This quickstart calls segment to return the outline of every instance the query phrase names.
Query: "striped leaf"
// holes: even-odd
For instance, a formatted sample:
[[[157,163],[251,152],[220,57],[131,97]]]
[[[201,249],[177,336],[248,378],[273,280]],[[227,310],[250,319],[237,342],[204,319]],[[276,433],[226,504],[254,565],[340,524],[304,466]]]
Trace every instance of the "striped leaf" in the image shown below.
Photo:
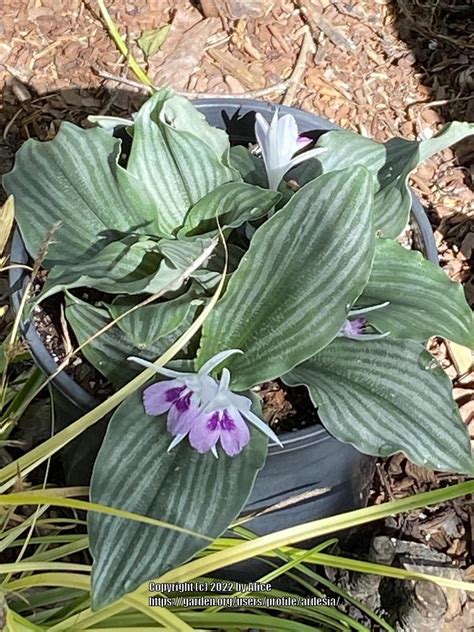
[[[203,235],[193,237],[178,239],[164,239],[160,240],[160,250],[171,266],[176,269],[185,270],[208,249],[212,242],[212,237]],[[225,252],[220,242],[210,256],[199,268],[192,272],[190,276],[194,279],[206,289],[212,289],[219,281],[223,270],[225,266]],[[227,244],[228,266],[228,271],[233,272],[237,266],[243,254],[243,250],[234,244]]]
[[[171,346],[192,323],[198,304],[192,304],[187,314],[176,328],[164,335],[151,340],[151,336],[146,329],[148,322],[149,315],[145,315],[140,323],[139,311],[146,308],[140,308],[136,311],[135,328],[129,332],[115,325],[90,342],[83,348],[82,353],[89,362],[115,385],[121,386],[137,375],[139,369],[126,358],[131,355],[139,356],[149,361],[153,361]],[[65,315],[79,343],[82,344],[110,323],[112,319],[107,309],[95,307],[67,293]],[[139,323],[143,328],[138,329]]]
[[[474,124],[454,122],[447,125],[441,132],[430,139],[419,141],[410,141],[400,138],[395,138],[383,144],[347,131],[331,131],[322,135],[317,144],[318,147],[326,147],[327,151],[318,157],[324,173],[356,165],[364,165],[377,179],[378,185],[375,196],[375,226],[380,231],[381,236],[394,238],[398,236],[407,224],[411,205],[411,196],[407,184],[408,176],[422,161],[474,133]],[[310,176],[307,168],[302,172],[303,182]],[[319,175],[317,170],[311,177]]]
[[[263,160],[262,158],[257,156],[244,146],[235,146],[231,147],[230,154],[231,165],[239,172],[245,182],[260,187],[265,188],[268,186],[268,182]],[[290,180],[294,172],[301,174],[301,168],[305,173],[305,167],[309,161],[312,165],[311,176],[304,180],[304,183],[308,182],[321,174],[321,170],[320,163],[314,159],[310,159],[289,172],[286,179]],[[283,207],[292,196],[294,192],[294,188],[290,187],[284,179],[279,186],[280,199],[276,204],[277,209]],[[318,173],[313,169],[317,165]]]
[[[237,347],[245,352],[229,359],[228,364],[233,374],[233,388],[244,390],[258,383],[278,377],[326,346],[338,333],[346,317],[349,305],[355,301],[365,287],[372,262],[375,242],[372,223],[372,178],[366,169],[360,167],[324,175],[299,190],[285,206],[255,232],[248,251],[230,280],[225,294],[204,324],[199,361],[203,362],[219,351]]]
[[[251,429],[251,441],[238,457],[229,457],[220,451],[218,460],[211,454],[201,455],[191,449],[186,440],[167,453],[171,438],[167,431],[164,417],[151,417],[145,414],[140,393],[135,393],[119,407],[112,418],[104,441],[95,464],[91,484],[91,501],[160,519],[212,538],[219,536],[236,517],[247,500],[257,473],[265,461],[267,440],[260,432]],[[91,550],[94,560],[92,575],[92,608],[97,609],[113,602],[146,581],[159,577],[165,572],[180,565],[208,544],[209,540],[104,514],[89,512],[88,530]]]
[[[218,217],[221,228],[228,227],[234,228],[240,226],[247,221],[252,221],[261,217],[271,210],[280,198],[280,193],[241,182],[234,182],[222,185],[200,200],[187,214],[184,225],[177,235],[191,235],[208,232],[216,229],[216,217]]]
[[[132,146],[127,164],[127,172],[139,179],[143,187],[141,195],[146,205],[150,199],[157,212],[157,220],[162,234],[172,235],[181,225],[190,208],[221,184],[240,179],[238,172],[228,166],[229,141],[225,133],[208,125],[203,116],[185,99],[163,89],[155,94],[142,106],[134,121]]]
[[[15,196],[16,218],[28,251],[34,256],[41,247],[48,232],[55,223],[61,223],[50,246],[45,262],[48,268],[53,261],[74,262],[83,255],[132,231],[159,235],[155,208],[142,206],[136,196],[141,186],[136,178],[117,165],[117,159],[120,152],[120,141],[99,128],[85,130],[67,122],[62,124],[57,136],[50,142],[26,141],[17,154],[14,169],[4,176],[3,183],[6,190]]]
[[[426,259],[418,252],[406,250],[396,242],[389,240],[377,240],[373,267],[367,286],[358,301],[357,307],[378,304],[389,301],[388,307],[367,313],[366,317],[370,324],[382,332],[390,331],[393,338],[423,341],[434,335],[438,335],[466,346],[474,347],[474,334],[472,312],[466,300],[462,286],[458,283],[452,282],[442,269]]]
[[[250,152],[246,147],[239,145],[231,147],[230,152],[230,158],[231,164],[240,174],[244,182],[264,188],[268,186],[263,160]]]
[[[197,293],[191,291],[175,299],[143,306],[120,318],[117,325],[137,349],[147,349],[160,339],[173,333],[178,329],[183,330],[183,321],[191,322],[198,306],[202,304],[202,299],[197,299]],[[131,302],[128,297],[120,297],[108,306],[108,310],[113,319],[122,315],[135,305],[135,301]]]
[[[171,286],[176,290],[182,285],[184,272],[209,248],[212,242],[211,238],[194,239],[187,242],[165,239],[155,240],[131,236],[120,241],[110,243],[97,253],[88,257],[80,258],[77,262],[64,265],[56,264],[49,273],[43,289],[37,299],[36,303],[60,291],[77,287],[86,287],[113,294],[126,294],[133,295],[145,293],[153,294]],[[204,268],[198,270],[193,274],[220,276],[215,272],[210,272]]]
[[[312,358],[294,369],[283,378],[288,385],[306,385],[320,417],[328,431],[341,441],[353,444],[358,449],[366,454],[386,456],[402,450],[412,462],[438,470],[474,474],[468,433],[452,397],[450,380],[428,352],[418,343],[411,341],[397,341],[386,339],[362,342],[338,337],[329,346]]]
[[[42,291],[38,297],[37,303],[57,292],[78,287],[86,287],[109,293],[125,293],[136,294],[148,291],[158,291],[160,284],[165,287],[169,280],[169,273],[166,265],[161,275],[159,274],[162,261],[162,256],[158,248],[158,242],[151,240],[127,240],[108,243],[103,249],[89,257],[81,257],[76,262],[63,264],[59,263],[53,267],[49,273]],[[179,271],[175,272],[175,278],[179,277]]]

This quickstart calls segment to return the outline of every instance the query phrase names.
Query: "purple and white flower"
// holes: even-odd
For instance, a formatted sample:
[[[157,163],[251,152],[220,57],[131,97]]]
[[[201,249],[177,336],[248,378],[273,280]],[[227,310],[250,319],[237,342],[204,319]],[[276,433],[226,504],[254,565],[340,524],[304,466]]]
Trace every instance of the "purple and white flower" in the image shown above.
[[[291,169],[302,162],[318,155],[326,150],[325,148],[316,148],[296,154],[305,147],[313,140],[303,135],[299,135],[296,120],[291,114],[286,114],[279,118],[278,110],[276,110],[270,124],[265,119],[260,113],[256,113],[255,134],[260,147],[267,175],[268,185],[271,190],[277,190],[284,175]]]
[[[358,309],[349,310],[348,319],[346,319],[338,335],[356,340],[374,340],[383,338],[388,336],[391,332],[379,333],[374,333],[367,331],[370,326],[364,315],[369,312],[387,306],[390,302],[385,302],[376,305]]]
[[[200,453],[212,452],[217,458],[217,443],[220,442],[222,448],[230,457],[240,453],[250,440],[250,434],[246,421],[250,422],[277,444],[283,446],[275,433],[257,416],[251,411],[252,403],[249,398],[234,393],[229,389],[230,372],[224,367],[219,382],[209,374],[228,357],[235,353],[243,353],[239,350],[229,350],[218,353],[206,362],[197,373],[187,373],[156,366],[152,363],[137,357],[129,357],[130,360],[149,368],[153,368],[157,373],[170,378],[153,384],[144,390],[143,400],[146,413],[152,416],[157,416],[167,413],[167,430],[174,437],[170,444],[168,452],[187,436],[192,447]]]

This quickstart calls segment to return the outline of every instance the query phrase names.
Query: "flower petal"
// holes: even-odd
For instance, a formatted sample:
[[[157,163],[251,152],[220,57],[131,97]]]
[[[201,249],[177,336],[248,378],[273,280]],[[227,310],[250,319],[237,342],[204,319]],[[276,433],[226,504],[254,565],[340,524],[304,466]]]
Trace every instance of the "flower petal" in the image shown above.
[[[213,411],[208,414],[201,414],[195,419],[193,424],[189,433],[189,441],[192,447],[200,453],[206,453],[217,443],[220,433],[220,425],[219,423],[221,411]]]
[[[241,411],[245,418],[253,424],[263,433],[273,441],[273,442],[281,447],[284,447],[282,442],[279,439],[273,430],[264,422],[260,418],[250,411],[242,411]]]
[[[376,340],[384,338],[390,335],[391,331],[388,331],[388,332],[376,334],[365,333],[359,334],[346,335],[344,334],[345,337],[355,340],[360,340],[365,341]]]
[[[178,380],[165,380],[153,384],[146,388],[143,393],[143,400],[145,411],[148,415],[154,416],[158,416],[169,410],[173,403],[180,395],[186,387]]]
[[[285,173],[289,170],[289,166],[286,164],[281,167],[267,168],[267,172],[268,188],[273,191],[277,191]]]
[[[184,373],[161,367],[157,366],[153,363],[145,360],[141,358],[133,356],[126,358],[131,361],[141,365],[147,368],[151,368],[157,373],[171,378],[180,377]]]
[[[230,349],[218,353],[205,362],[199,370],[199,375],[208,374],[228,357],[237,353],[243,354],[243,351],[239,349]]]
[[[277,137],[278,141],[277,151],[280,158],[280,164],[287,164],[290,160],[292,156],[297,150],[302,148],[298,144],[298,129],[296,121],[293,115],[287,114],[282,116],[278,122],[278,133]]]
[[[315,157],[324,152],[328,149],[323,147],[324,148],[316,148],[303,152],[292,158],[289,162],[287,166],[287,171],[293,168],[302,162]]]
[[[302,134],[298,136],[297,140],[297,144],[298,150],[302,149],[312,142],[313,142],[313,139],[303,134]]]
[[[250,440],[250,433],[246,423],[237,410],[230,409],[225,409],[222,414],[220,425],[221,429],[220,434],[220,442],[224,451],[230,456],[234,456],[240,453]]]
[[[342,327],[341,332],[342,335],[348,337],[355,336],[359,336],[363,334],[365,329],[367,325],[367,320],[363,316],[359,316],[351,320],[347,318]]]
[[[353,316],[355,315],[364,314],[387,306],[391,303],[388,301],[382,303],[371,306],[363,307],[364,308],[350,309],[349,312],[349,316]]]
[[[237,409],[242,413],[244,411],[250,411],[252,407],[252,400],[244,395],[233,393],[232,391],[228,390],[226,394],[227,399],[231,405]]]
[[[185,434],[179,435],[178,433],[173,439],[167,449],[167,452],[169,452],[177,445],[183,440],[186,435]]]
[[[255,135],[263,157],[265,164],[266,164],[265,156],[269,153],[268,138],[270,125],[266,120],[261,113],[257,113],[255,120]]]
[[[199,406],[199,398],[189,390],[184,396],[176,400],[170,408],[167,419],[167,431],[174,436],[181,434],[186,435],[190,430],[195,420],[200,413]]]

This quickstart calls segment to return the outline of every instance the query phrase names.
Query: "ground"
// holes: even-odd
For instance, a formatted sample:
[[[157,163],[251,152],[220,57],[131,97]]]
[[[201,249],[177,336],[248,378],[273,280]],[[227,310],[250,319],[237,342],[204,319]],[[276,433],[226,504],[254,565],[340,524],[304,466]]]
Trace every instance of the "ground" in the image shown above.
[[[468,0],[374,0],[334,3],[329,0],[246,0],[218,2],[220,17],[204,17],[196,2],[161,0],[109,0],[108,9],[131,50],[155,85],[170,85],[183,92],[222,94],[264,94],[264,99],[291,104],[323,116],[347,128],[383,141],[397,135],[412,139],[430,137],[446,120],[474,121],[474,22],[468,19],[473,4]],[[87,126],[86,114],[134,112],[144,93],[131,85],[104,78],[111,75],[128,82],[136,80],[104,27],[97,2],[41,0],[3,0],[0,12],[0,125],[4,131],[0,143],[0,172],[9,170],[15,149],[28,137],[51,138],[61,121],[68,119]],[[470,303],[474,306],[474,277],[472,265],[474,246],[474,144],[472,139],[425,163],[414,175],[411,183],[427,208],[439,248],[440,262],[452,279],[463,282]],[[403,523],[388,526],[404,536],[429,543],[466,568],[472,561],[472,502],[464,500],[403,517]],[[371,502],[378,502],[446,484],[458,477],[431,474],[397,456],[378,466]],[[448,349],[442,341],[433,341],[432,349],[452,380],[461,413],[474,438],[474,374],[469,369],[469,360],[459,349]],[[145,29],[153,29],[172,23],[172,28],[162,48],[146,60],[136,43]],[[244,18],[229,19],[229,12],[241,8]],[[245,18],[245,6],[252,8],[254,17]],[[5,291],[5,280],[0,280],[0,295]],[[208,10],[213,3],[208,0],[201,5]],[[264,89],[275,85],[273,92]]]

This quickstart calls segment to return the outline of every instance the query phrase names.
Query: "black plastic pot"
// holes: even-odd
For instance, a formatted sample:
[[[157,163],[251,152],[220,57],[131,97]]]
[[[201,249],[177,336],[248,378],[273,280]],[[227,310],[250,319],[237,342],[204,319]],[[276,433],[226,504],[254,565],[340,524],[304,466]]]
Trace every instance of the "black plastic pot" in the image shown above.
[[[313,427],[280,436],[285,448],[270,447],[266,464],[260,472],[244,513],[259,513],[270,507],[295,497],[297,501],[270,513],[252,519],[245,525],[259,534],[271,532],[305,522],[351,510],[365,505],[372,478],[374,459],[360,453],[351,446],[337,441],[322,427]],[[259,112],[267,119],[271,118],[276,106],[258,101],[226,98],[197,100],[196,105],[211,125],[227,130],[234,144],[246,144],[255,140],[253,132],[255,113]],[[69,423],[96,405],[95,400],[63,371],[52,382],[60,395],[61,409],[66,416],[62,423]],[[431,261],[438,263],[436,247],[429,221],[419,201],[413,195],[412,222],[416,247]],[[33,326],[24,323],[23,332],[36,362],[45,373],[50,374],[56,369],[56,365]],[[281,112],[294,114],[300,131],[316,135],[338,127],[315,115],[292,108],[279,106]],[[18,309],[27,275],[23,269],[11,269],[10,276],[12,305],[14,310]],[[17,231],[13,239],[11,255],[13,263],[26,264],[30,258]],[[82,443],[100,443],[101,437],[93,427],[80,438]],[[70,447],[68,458],[75,452],[77,457],[81,458],[80,444],[73,442]]]

